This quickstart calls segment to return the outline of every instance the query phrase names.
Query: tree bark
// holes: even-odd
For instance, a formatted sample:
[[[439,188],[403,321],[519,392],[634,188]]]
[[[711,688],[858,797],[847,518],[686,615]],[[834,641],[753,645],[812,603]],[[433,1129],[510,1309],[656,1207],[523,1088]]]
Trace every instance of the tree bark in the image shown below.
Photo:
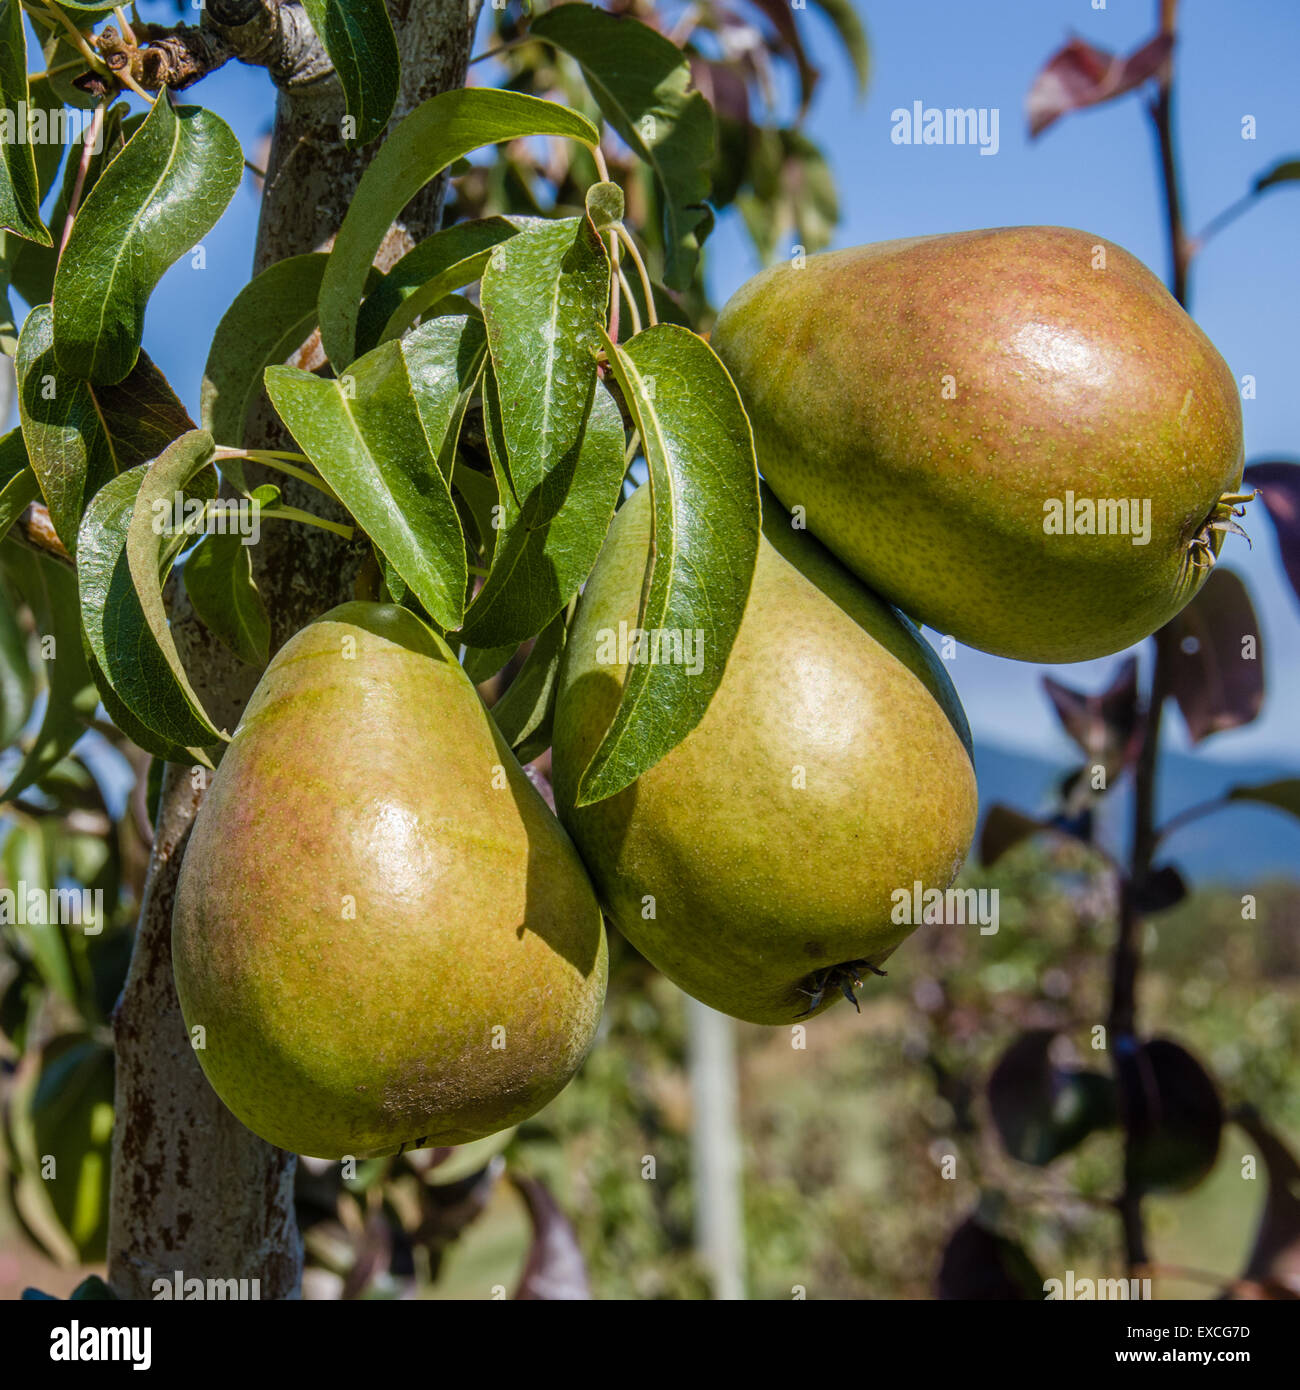
[[[130,972],[114,1018],[117,1070],[108,1266],[109,1282],[121,1298],[150,1298],[156,1278],[258,1279],[262,1298],[295,1298],[301,1286],[302,1249],[292,1204],[296,1158],[257,1139],[225,1109],[202,1075],[181,1019],[172,976],[170,922],[179,864],[202,795],[190,768],[167,768]],[[279,92],[254,262],[256,271],[289,256],[330,247],[374,146],[358,152],[345,150],[339,135],[344,106],[338,81],[316,54],[305,53],[296,73],[273,70]],[[253,556],[256,576],[271,615],[273,645],[279,645],[312,618],[352,596],[365,546],[345,543],[320,529],[278,523],[268,526]],[[404,65],[397,119],[431,94],[463,85],[480,0],[393,0],[390,7]],[[173,633],[194,685],[218,726],[233,728],[257,678],[198,624],[181,593],[173,606]],[[438,226],[442,189],[438,183],[415,199],[387,240],[378,260],[386,266]],[[322,513],[320,494],[277,476],[289,504]],[[285,442],[268,408],[255,421],[250,440],[265,447]],[[318,347],[312,342],[294,359],[307,367],[319,361]]]

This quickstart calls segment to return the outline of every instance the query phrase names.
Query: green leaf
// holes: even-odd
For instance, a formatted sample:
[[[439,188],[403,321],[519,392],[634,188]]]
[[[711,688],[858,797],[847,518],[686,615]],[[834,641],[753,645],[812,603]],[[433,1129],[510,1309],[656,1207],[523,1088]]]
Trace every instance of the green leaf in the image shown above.
[[[154,694],[137,703],[125,696],[122,683],[113,679],[113,686],[142,721],[166,738],[181,746],[205,746],[228,736],[214,727],[189,681],[172,637],[161,590],[160,561],[163,550],[175,539],[163,518],[171,513],[176,498],[189,494],[210,498],[215,494],[216,477],[212,462],[215,446],[209,433],[193,430],[168,447],[147,469],[137,495],[127,529],[126,558],[140,613],[128,602],[110,603],[105,610],[104,651],[117,662],[131,645],[148,650],[141,640],[142,630],[147,630],[160,652],[171,682],[160,669],[153,682]],[[115,672],[98,650],[94,654],[111,679]],[[107,598],[120,598],[120,587],[110,584]]]
[[[362,304],[357,324],[357,347],[362,352],[369,351],[383,341],[401,335],[425,312],[450,292],[480,278],[493,248],[516,234],[518,227],[505,218],[495,217],[454,224],[419,243],[393,266]]]
[[[345,141],[350,149],[365,145],[383,133],[396,103],[400,79],[400,59],[394,30],[383,0],[302,0],[312,25],[324,46],[344,89],[347,113],[355,124],[354,137]]]
[[[16,600],[0,577],[0,748],[6,748],[17,738],[30,716],[35,694],[35,681],[28,657],[27,638],[18,620]]]
[[[757,470],[749,422],[731,379],[709,347],[693,333],[672,325],[657,325],[620,346],[609,343],[610,363],[638,427],[650,473],[654,511],[654,557],[638,626],[705,633],[703,671],[693,676],[684,664],[631,664],[619,708],[579,783],[576,805],[592,804],[622,790],[674,748],[697,726],[718,686],[747,601],[757,554],[760,520]]]
[[[14,429],[0,439],[0,541],[6,536],[10,529],[31,503],[40,497],[39,484],[28,463],[27,453],[19,429]]]
[[[489,564],[494,553],[497,534],[494,518],[499,522],[502,513],[498,511],[498,493],[493,477],[467,466],[459,457],[454,464],[451,480],[455,495],[460,497],[475,532],[482,565]]]
[[[854,68],[859,97],[865,92],[870,72],[870,48],[866,32],[852,0],[812,0],[823,11],[836,30]]]
[[[52,245],[52,235],[40,216],[41,195],[34,148],[27,138],[27,131],[14,129],[20,115],[25,116],[30,102],[26,56],[26,38],[21,7],[17,0],[0,0],[0,226],[41,245]]]
[[[416,193],[452,162],[478,147],[533,135],[553,135],[575,139],[593,148],[598,142],[598,132],[585,118],[559,105],[522,94],[477,87],[442,93],[425,101],[394,128],[363,175],[335,241],[321,289],[320,320],[323,347],[331,363],[341,372],[355,357],[357,318],[367,276],[387,231]]]
[[[167,381],[143,352],[129,374],[115,385],[97,386],[66,374],[56,362],[51,308],[44,304],[30,311],[22,330],[17,361],[20,417],[27,449],[58,536],[71,553],[75,551],[78,528],[85,506],[104,483],[125,469],[156,455],[193,425]]]
[[[555,514],[569,490],[597,377],[597,354],[601,348],[609,296],[610,268],[605,248],[586,216],[561,219],[532,226],[494,250],[483,275],[481,301],[501,406],[499,421],[505,445],[505,463],[519,506],[531,522],[542,522]]]
[[[265,372],[268,394],[290,432],[350,512],[439,626],[456,628],[463,615],[468,576],[463,533],[447,482],[463,413],[486,356],[482,324],[463,317],[434,319],[404,339],[387,341],[355,362],[340,380],[327,380],[295,368],[275,366]]]
[[[186,591],[198,616],[205,626],[242,660],[253,666],[266,666],[270,655],[270,623],[265,604],[253,578],[250,549],[239,534],[214,532],[204,536],[185,561],[184,576]]]
[[[484,647],[475,646],[467,648],[461,659],[461,663],[472,683],[478,685],[488,680],[505,666],[517,649],[517,644],[512,643],[507,645]]]
[[[1300,818],[1300,779],[1285,779],[1252,786],[1236,786],[1226,793],[1225,799],[1229,801],[1250,801],[1274,807]]]
[[[165,271],[215,225],[239,187],[244,169],[240,144],[227,125],[211,111],[197,107],[172,107],[167,97],[158,100],[120,154],[107,166],[77,215],[55,277],[53,304],[55,347],[59,363],[68,373],[108,384],[122,380],[134,366],[139,353],[146,303]]]
[[[59,245],[46,246],[13,240],[10,251],[10,278],[13,286],[31,308],[51,301],[59,256]],[[131,115],[125,103],[117,103],[109,108],[104,117],[100,151],[91,154],[80,193],[82,202],[89,195],[103,170],[124,147],[126,139],[144,120],[144,114]],[[49,217],[49,224],[60,236],[66,224],[74,190],[80,173],[80,152],[74,142],[71,157],[65,161],[60,189]],[[62,94],[50,94],[52,108],[58,109]],[[63,77],[74,74],[60,74],[56,81],[61,82]],[[82,112],[87,122],[90,118],[89,113]],[[34,84],[33,101],[37,97]]]
[[[614,15],[585,4],[564,4],[533,19],[529,35],[552,43],[576,59],[604,116],[630,147],[653,168],[665,195],[666,284],[683,291],[693,280],[700,246],[713,220],[706,203],[709,190],[708,170],[713,157],[714,121],[711,109],[702,94],[690,90],[691,75],[687,56],[666,38],[633,18]]]
[[[7,885],[16,892],[20,883],[27,893],[35,892],[48,900],[48,891],[52,884],[46,840],[40,825],[25,820],[11,827],[5,839],[0,857]],[[15,922],[10,930],[16,935],[47,986],[69,1003],[76,1000],[76,979],[65,935],[58,923],[29,922],[20,925]],[[5,795],[17,794],[15,789]]]
[[[1279,162],[1255,180],[1253,192],[1258,193],[1281,183],[1300,180],[1300,159],[1291,159]]]
[[[529,762],[541,754],[551,743],[554,706],[560,664],[567,630],[565,613],[559,613],[539,634],[523,665],[503,696],[491,709],[492,718],[521,763]]]
[[[614,512],[624,473],[624,432],[621,414],[608,390],[598,385],[591,407],[570,491],[556,515],[537,521],[518,507],[503,472],[501,433],[502,411],[494,381],[489,374],[484,385],[484,421],[499,497],[497,536],[490,574],[469,609],[458,638],[472,645],[516,644],[541,630],[567,603],[591,572]]]
[[[141,464],[109,482],[93,499],[82,522],[76,553],[84,646],[89,667],[110,718],[136,745],[166,762],[208,762],[205,754],[162,735],[157,729],[186,732],[194,728],[188,701],[173,679],[167,660],[150,631],[132,580],[125,552],[132,512],[148,467]]]
[[[40,729],[17,772],[0,796],[0,801],[11,799],[37,781],[67,755],[85,730],[84,725],[94,714],[98,696],[83,655],[80,638],[76,579],[72,569],[48,556],[8,543],[0,551],[8,587],[18,590],[31,609],[42,638],[42,656],[46,663],[48,697]]]
[[[265,367],[284,362],[311,335],[316,323],[316,303],[328,258],[323,252],[289,257],[266,268],[243,288],[222,317],[212,341],[205,368],[201,391],[200,423],[220,445],[242,447],[250,409],[262,392]],[[223,472],[232,471],[223,463]]]
[[[598,232],[604,232],[622,222],[625,211],[625,201],[622,188],[615,183],[602,182],[591,185],[587,190],[585,197],[587,215]]]

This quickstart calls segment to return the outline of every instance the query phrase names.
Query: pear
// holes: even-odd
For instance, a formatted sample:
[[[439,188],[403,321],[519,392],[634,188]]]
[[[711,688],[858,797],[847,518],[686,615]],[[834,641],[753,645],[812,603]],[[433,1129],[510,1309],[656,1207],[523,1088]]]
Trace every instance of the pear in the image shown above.
[[[221,1099],[246,1126],[278,1147],[323,1158],[376,1156],[426,1145],[461,1145],[520,1122],[556,1095],[574,1074],[593,1041],[604,997],[607,957],[603,924],[589,879],[569,839],[500,737],[471,683],[444,643],[408,611],[388,605],[350,602],[303,628],[275,655],[254,693],[197,815],[182,866],[173,916],[172,946],[179,1001],[203,1071]]]
[[[957,873],[974,832],[977,797],[965,719],[945,671],[911,624],[864,588],[766,496],[764,526],[750,596],[721,682],[701,722],[677,747],[627,789],[604,801],[575,808],[576,785],[616,710],[627,667],[604,663],[621,622],[635,629],[653,522],[648,486],[619,510],[578,607],[563,658],[556,699],[552,766],[558,810],[584,858],[610,919],[642,954],[690,995],[723,1012],[755,1023],[784,1024],[818,1013],[879,965],[912,930],[913,885],[944,889]]]
[[[1241,409],[1233,375],[1208,339],[1150,272],[1123,249],[1082,231],[1053,227],[1014,227],[894,241],[811,257],[802,265],[768,269],[749,281],[725,304],[710,341],[736,381],[753,424],[760,469],[787,509],[805,508],[808,526],[855,574],[916,619],[983,650],[1027,661],[1072,662],[1120,651],[1166,623],[1193,597],[1219,552],[1225,530],[1236,530],[1243,459]]]

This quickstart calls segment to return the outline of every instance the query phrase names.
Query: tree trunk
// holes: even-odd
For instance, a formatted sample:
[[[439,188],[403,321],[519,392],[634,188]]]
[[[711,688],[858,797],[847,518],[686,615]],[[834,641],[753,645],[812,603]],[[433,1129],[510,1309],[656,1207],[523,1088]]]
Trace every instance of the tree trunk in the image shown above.
[[[183,1024],[171,975],[170,918],[180,860],[202,793],[191,770],[168,766],[130,971],[114,1017],[117,1071],[108,1265],[109,1282],[121,1298],[150,1298],[156,1278],[258,1279],[261,1298],[295,1298],[301,1285],[302,1250],[293,1208],[295,1157],[257,1139],[225,1109],[202,1075]],[[350,153],[338,137],[343,110],[340,86],[316,54],[305,55],[297,73],[275,72],[279,93],[255,256],[256,271],[291,255],[329,248],[374,147]],[[347,544],[319,529],[274,522],[253,554],[256,576],[271,614],[275,647],[313,617],[351,597],[364,546]],[[396,120],[429,95],[462,85],[480,0],[392,0],[390,6],[404,69]],[[173,606],[173,630],[192,681],[217,725],[233,728],[257,678],[196,622],[181,593]],[[436,230],[442,193],[441,182],[417,197],[382,249],[380,264],[391,264],[409,245]],[[288,503],[321,513],[321,495],[277,476]],[[266,411],[256,420],[252,440],[264,447],[282,443],[284,435]],[[320,359],[313,342],[295,360],[308,367]]]

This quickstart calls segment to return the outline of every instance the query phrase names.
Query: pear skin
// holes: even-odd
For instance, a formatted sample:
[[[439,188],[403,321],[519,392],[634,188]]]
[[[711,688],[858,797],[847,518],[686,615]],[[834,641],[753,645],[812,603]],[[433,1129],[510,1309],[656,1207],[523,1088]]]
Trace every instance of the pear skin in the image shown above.
[[[864,588],[765,496],[764,527],[750,596],[722,681],[701,722],[686,739],[628,789],[604,801],[575,809],[576,784],[615,713],[627,666],[606,659],[621,622],[636,627],[652,522],[649,492],[645,486],[620,509],[578,607],[565,650],[555,709],[553,771],[557,808],[587,864],[610,919],[642,954],[689,994],[721,1011],[755,1023],[788,1024],[821,1011],[856,977],[864,980],[914,928],[896,919],[895,891],[947,887],[959,869],[974,832],[978,801],[965,721],[945,671],[910,623]]]
[[[1119,651],[1161,627],[1192,598],[1218,555],[1243,472],[1241,407],[1233,374],[1202,331],[1139,260],[1100,237],[1060,227],[1013,227],[893,241],[810,257],[802,267],[774,266],[748,281],[724,307],[710,340],[741,392],[752,422],[760,470],[787,509],[805,507],[809,529],[862,580],[917,620],[991,653],[1036,662],[1074,662]]]
[[[171,943],[180,1005],[204,1072],[220,1098],[247,1127],[280,1148],[325,1158],[374,1156],[429,1144],[458,1146],[520,1122],[555,1096],[574,1074],[592,1043],[603,1003],[607,962],[604,929],[592,887],[572,844],[501,738],[468,678],[447,647],[410,613],[397,607],[352,602],[302,629],[276,654],[259,683],[200,807],[180,871]]]

